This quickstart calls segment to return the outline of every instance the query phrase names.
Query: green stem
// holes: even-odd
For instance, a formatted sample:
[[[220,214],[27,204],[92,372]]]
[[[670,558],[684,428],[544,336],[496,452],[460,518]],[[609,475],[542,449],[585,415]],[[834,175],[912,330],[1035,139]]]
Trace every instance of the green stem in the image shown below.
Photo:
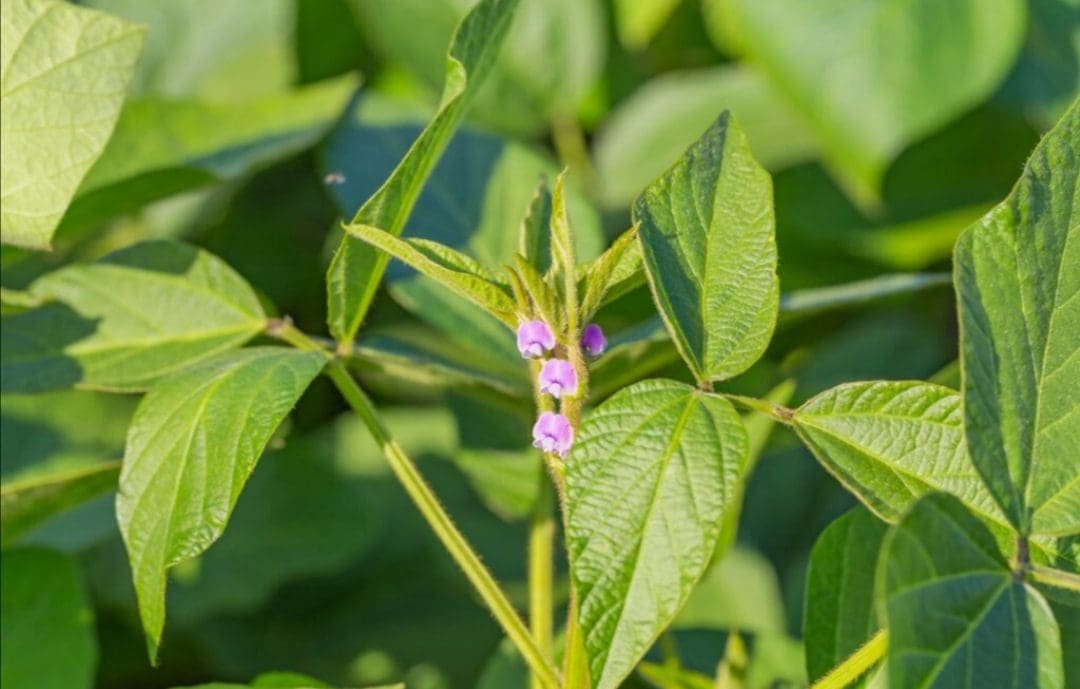
[[[1038,565],[1031,565],[1028,570],[1029,575],[1032,580],[1059,588],[1080,593],[1080,575],[1075,574],[1049,567]]]
[[[586,651],[577,618],[577,592],[571,589],[571,598],[567,616],[564,665],[565,689],[589,689],[590,683]]]
[[[521,654],[544,689],[560,689],[561,684],[555,669],[534,642],[525,625],[490,573],[453,522],[410,458],[390,435],[370,400],[339,360],[334,360],[327,367],[325,372],[354,411],[361,419],[384,454],[393,472],[451,556],[461,568],[493,615]],[[297,329],[286,318],[269,322],[266,332],[300,349],[323,351],[322,346]]]
[[[888,632],[882,629],[861,647],[818,681],[811,685],[810,689],[842,689],[855,681],[883,657],[888,647]]]
[[[555,523],[553,506],[554,498],[551,481],[545,468],[541,465],[538,478],[540,487],[530,522],[528,545],[528,578],[530,631],[539,651],[546,658],[553,658],[553,584]],[[530,686],[534,689],[543,689],[542,679],[534,672],[530,675]]]
[[[723,396],[736,405],[746,409],[765,414],[788,426],[792,425],[792,419],[794,414],[794,410],[779,404],[766,400],[750,397],[725,393]]]

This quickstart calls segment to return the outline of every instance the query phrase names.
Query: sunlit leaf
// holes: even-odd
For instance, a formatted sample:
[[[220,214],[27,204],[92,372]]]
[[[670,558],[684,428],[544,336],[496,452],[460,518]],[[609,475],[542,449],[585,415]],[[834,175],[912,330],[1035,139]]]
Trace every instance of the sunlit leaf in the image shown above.
[[[607,689],[618,686],[686,601],[693,586],[710,561],[730,501],[735,494],[747,448],[747,435],[731,404],[722,398],[673,381],[649,380],[625,389],[591,412],[584,423],[566,464],[567,540],[573,581],[578,594],[578,613],[594,688]]]
[[[47,250],[55,229],[83,177],[103,151],[116,122],[143,40],[143,28],[105,14],[55,0],[5,0],[0,9],[3,48],[0,52],[0,132],[4,152],[0,166],[0,197],[3,201],[0,217],[0,237],[4,243]]]
[[[162,376],[221,351],[239,346],[265,327],[265,318],[259,301],[248,284],[221,260],[192,246],[168,241],[148,241],[116,252],[95,263],[70,266],[48,274],[31,285],[30,293],[45,303],[42,307],[3,318],[3,390],[31,392],[75,386],[98,389],[142,390]]]
[[[117,516],[131,564],[139,606],[151,658],[155,659],[165,620],[165,588],[168,569],[206,550],[221,534],[245,482],[274,431],[327,360],[324,354],[264,346],[225,353],[156,385],[141,402],[130,427],[117,500]]]

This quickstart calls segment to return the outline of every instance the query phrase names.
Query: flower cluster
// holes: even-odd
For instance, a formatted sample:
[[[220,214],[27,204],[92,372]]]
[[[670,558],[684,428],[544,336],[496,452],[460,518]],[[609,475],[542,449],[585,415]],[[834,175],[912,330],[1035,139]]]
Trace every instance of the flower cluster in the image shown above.
[[[565,458],[573,442],[573,427],[564,415],[550,411],[542,413],[533,428],[533,445],[547,452],[554,452]],[[549,358],[542,364],[538,384],[541,392],[557,398],[577,395],[579,384],[577,371],[570,361],[560,358]],[[520,324],[517,333],[517,347],[524,358],[540,358],[556,348],[556,339],[551,329],[544,321],[534,320]],[[607,342],[602,330],[597,324],[589,324],[582,332],[580,347],[590,356],[598,356],[604,352]]]

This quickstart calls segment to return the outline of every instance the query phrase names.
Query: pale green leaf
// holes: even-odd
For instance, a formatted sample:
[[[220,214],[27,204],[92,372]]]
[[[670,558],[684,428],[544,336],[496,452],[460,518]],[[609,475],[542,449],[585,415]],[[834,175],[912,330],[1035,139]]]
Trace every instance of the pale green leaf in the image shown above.
[[[73,386],[114,390],[142,390],[161,377],[221,351],[238,347],[265,327],[265,317],[257,297],[247,283],[219,258],[188,245],[166,241],[148,241],[116,252],[95,263],[69,266],[45,275],[30,286],[30,294],[48,303],[37,309],[3,318],[2,338],[3,390],[32,392]]]
[[[155,385],[140,403],[129,431],[117,502],[117,516],[131,564],[140,613],[151,657],[155,657],[164,625],[166,576],[168,569],[203,552],[220,536],[245,482],[271,436],[327,360],[322,353],[263,346],[225,353]]]
[[[555,118],[575,115],[603,70],[608,45],[605,3],[601,0],[523,0],[490,75],[478,92],[469,116],[488,127],[508,134],[532,137],[543,133]],[[445,47],[455,24],[476,1],[471,0],[353,0],[361,26],[375,51],[392,63],[404,66],[434,88],[438,88],[445,70]]]
[[[697,585],[672,624],[671,629],[699,629],[706,628],[744,631],[754,633],[770,632],[783,633],[786,628],[783,598],[775,569],[765,557],[751,549],[737,546],[714,561]]]
[[[635,202],[633,212],[641,243],[646,271],[657,305],[680,352],[698,381],[725,380],[747,369],[764,353],[776,324],[779,293],[771,178],[752,157],[745,136],[728,113],[724,113],[666,174],[651,184]]]
[[[469,101],[493,64],[509,25],[518,0],[482,0],[466,16],[455,31],[447,54],[445,82],[438,111],[385,182],[354,216],[351,222],[378,227],[396,236],[400,235],[425,183],[463,116]],[[328,299],[328,322],[332,334],[340,341],[351,342],[370,305],[386,267],[387,257],[354,238],[344,237],[331,263],[327,277]]]
[[[588,415],[566,463],[567,544],[570,555],[572,578],[578,594],[578,614],[595,689],[606,689],[618,686],[680,609],[710,561],[730,501],[736,493],[747,449],[747,435],[731,404],[723,398],[673,381],[649,380],[624,389]]]
[[[507,286],[490,271],[473,259],[450,248],[432,241],[419,239],[401,239],[378,228],[360,224],[345,225],[348,234],[405,263],[443,286],[466,298],[501,320],[511,329],[517,326],[516,306]]]
[[[125,105],[111,141],[85,179],[63,221],[62,230],[87,226],[166,196],[239,177],[309,148],[324,136],[344,108],[358,81],[353,75],[345,76],[289,92],[240,103],[225,103],[194,101],[170,101],[157,98],[134,99]]]
[[[610,113],[596,136],[595,161],[601,196],[606,207],[619,208],[632,201],[636,195],[678,159],[699,133],[715,121],[718,112],[729,109],[744,128],[755,156],[766,168],[776,171],[806,160],[815,155],[817,146],[809,128],[781,97],[767,79],[752,67],[740,64],[691,71],[667,72],[648,81]]]
[[[889,163],[907,144],[928,135],[982,101],[1000,85],[1017,56],[1022,40],[1027,10],[1021,0],[863,0],[737,0],[731,10],[742,39],[739,45],[765,70],[777,88],[804,114],[821,141],[828,161],[856,199],[870,206],[879,198],[880,184]]]
[[[1038,145],[1010,197],[962,235],[955,252],[955,277],[961,326],[961,360],[967,441],[976,466],[1011,523],[1022,533],[1066,535],[1080,531],[1080,465],[1076,454],[1080,444],[1080,406],[1076,392],[1080,379],[1080,181],[1080,104],[1075,103],[1059,123]]]
[[[120,462],[103,462],[86,467],[55,471],[32,478],[4,483],[0,487],[0,542],[5,548],[14,539],[51,517],[115,488],[119,474]]]
[[[636,229],[632,228],[618,237],[606,251],[580,270],[582,286],[578,289],[583,295],[580,308],[580,320],[585,323],[604,304],[624,294],[645,281],[641,266],[642,257]]]
[[[198,99],[218,103],[256,99],[285,91],[298,82],[294,42],[295,7],[293,0],[260,0],[257,12],[252,12],[250,0],[185,0],[181,2],[146,2],[142,0],[84,0],[85,4],[144,26],[147,30],[147,39],[130,87],[134,96],[159,96],[169,99]]]
[[[955,495],[983,518],[1002,527],[1007,526],[1004,517],[985,487],[967,453],[964,438],[961,398],[954,390],[922,382],[873,381],[843,384],[819,394],[797,410],[793,418],[795,430],[825,468],[883,519],[894,523],[923,495],[931,491],[943,491]]]
[[[890,689],[1035,689],[1065,689],[1058,626],[1046,601],[1034,588],[1015,578],[988,529],[954,497],[937,493],[922,498],[887,535],[878,564],[876,592],[881,620],[890,633],[887,663]]]
[[[0,197],[3,201],[0,216],[0,237],[4,243],[47,250],[55,229],[84,176],[103,151],[116,122],[143,41],[143,28],[105,14],[56,0],[5,0],[0,7],[0,45],[0,138],[4,151],[0,168]]]
[[[531,304],[541,319],[550,325],[556,332],[562,327],[564,319],[555,291],[532,263],[519,254],[515,258],[516,271],[514,274],[520,279],[521,287],[525,293],[526,301]]]
[[[679,4],[680,0],[655,0],[644,2],[640,0],[615,0],[614,5],[616,25],[621,42],[630,50],[639,50],[647,46],[655,34],[660,30]]]
[[[811,553],[807,577],[803,631],[806,648],[806,665],[808,677],[813,681],[817,681],[868,641],[878,629],[874,608],[874,574],[881,546],[887,532],[887,525],[862,508],[856,507],[831,524],[817,540]]]
[[[16,549],[4,552],[0,569],[0,683],[7,689],[90,689],[94,684],[98,652],[94,626],[94,612],[86,595],[76,561],[58,552],[38,549]]]

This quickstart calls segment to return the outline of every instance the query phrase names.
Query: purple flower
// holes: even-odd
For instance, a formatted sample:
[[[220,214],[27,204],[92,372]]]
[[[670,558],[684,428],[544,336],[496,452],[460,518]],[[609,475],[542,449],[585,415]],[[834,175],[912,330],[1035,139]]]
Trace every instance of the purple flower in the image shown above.
[[[585,327],[581,337],[580,345],[591,356],[595,357],[601,355],[605,350],[608,343],[600,326],[594,323],[590,323]]]
[[[541,414],[533,428],[533,445],[545,452],[554,452],[565,458],[573,442],[573,430],[567,418],[560,414],[548,411]]]
[[[570,362],[562,359],[550,359],[544,363],[539,376],[539,383],[540,391],[551,395],[557,398],[567,395],[572,395],[576,393],[578,388],[578,379],[576,370]]]
[[[521,323],[517,331],[517,346],[522,356],[526,358],[534,358],[542,356],[544,352],[553,349],[556,343],[555,338],[550,328],[545,322],[537,320]]]

